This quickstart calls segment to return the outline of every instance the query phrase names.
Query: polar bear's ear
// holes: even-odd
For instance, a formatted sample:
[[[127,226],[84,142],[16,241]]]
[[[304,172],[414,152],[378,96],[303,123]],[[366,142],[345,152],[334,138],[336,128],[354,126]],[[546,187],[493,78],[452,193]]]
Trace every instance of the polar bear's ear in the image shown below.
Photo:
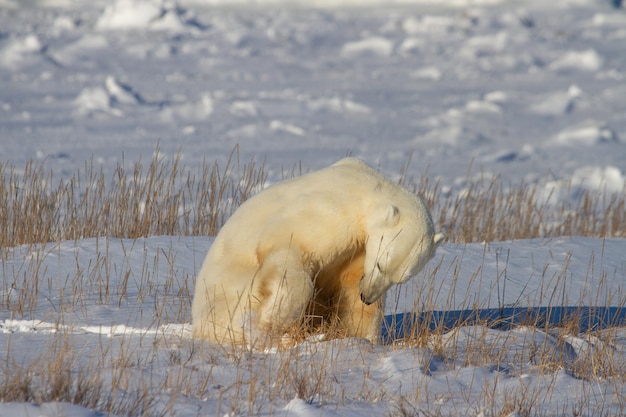
[[[386,207],[386,209],[384,218],[385,224],[386,224],[390,226],[394,226],[399,222],[400,218],[400,214],[399,210],[396,206],[392,205],[390,205]]]

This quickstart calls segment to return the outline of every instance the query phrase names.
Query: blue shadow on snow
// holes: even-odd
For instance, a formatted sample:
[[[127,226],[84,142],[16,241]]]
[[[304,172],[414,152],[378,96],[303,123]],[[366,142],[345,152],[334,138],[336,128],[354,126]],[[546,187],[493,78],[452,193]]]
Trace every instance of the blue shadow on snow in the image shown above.
[[[597,330],[606,328],[626,325],[626,307],[601,307],[564,306],[560,307],[511,307],[465,310],[441,311],[430,311],[419,313],[401,313],[385,316],[381,335],[383,343],[389,343],[414,333],[416,328],[423,327],[433,330],[440,328],[445,330],[464,325],[472,325],[481,324],[492,328],[506,330],[517,325],[532,325],[540,328],[562,326],[567,323],[576,322],[580,331]]]

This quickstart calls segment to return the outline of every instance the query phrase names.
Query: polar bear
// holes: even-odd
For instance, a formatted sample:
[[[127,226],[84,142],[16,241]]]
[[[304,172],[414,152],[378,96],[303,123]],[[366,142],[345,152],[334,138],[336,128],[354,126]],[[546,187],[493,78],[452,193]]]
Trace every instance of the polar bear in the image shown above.
[[[391,181],[362,161],[352,158],[345,158],[327,168],[270,186],[242,204],[224,225],[214,240],[197,278],[192,306],[192,332],[194,336],[216,342],[230,342],[252,346],[281,345],[291,329],[305,326],[313,330],[322,324],[332,323],[340,336],[365,338],[377,343],[381,332],[384,294],[392,285],[405,282],[419,271],[433,255],[444,235],[435,231],[430,214],[422,199]]]

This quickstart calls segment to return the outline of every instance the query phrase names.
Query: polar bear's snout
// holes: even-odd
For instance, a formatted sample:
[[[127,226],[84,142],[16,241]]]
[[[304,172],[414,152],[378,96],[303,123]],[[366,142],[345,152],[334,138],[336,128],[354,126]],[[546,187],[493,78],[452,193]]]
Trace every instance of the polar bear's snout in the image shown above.
[[[370,301],[366,300],[365,296],[361,293],[360,297],[362,302],[367,305],[371,305],[372,303]]]
[[[392,285],[388,281],[388,277],[377,271],[368,274],[364,274],[359,283],[360,297],[363,303],[367,305],[370,305],[377,301],[387,290]]]
[[[360,298],[363,303],[370,306],[371,302],[367,300],[362,291],[360,293]],[[361,278],[360,282],[362,282],[365,277],[365,275],[362,275]]]

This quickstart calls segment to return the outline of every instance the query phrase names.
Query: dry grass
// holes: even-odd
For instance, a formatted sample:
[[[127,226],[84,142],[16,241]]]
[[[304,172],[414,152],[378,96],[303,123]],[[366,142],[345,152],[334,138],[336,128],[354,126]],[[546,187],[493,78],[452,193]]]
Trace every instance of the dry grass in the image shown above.
[[[115,169],[112,178],[105,178],[102,169],[98,169],[92,160],[85,162],[85,167],[68,178],[62,178],[55,184],[52,172],[45,172],[43,165],[30,161],[22,170],[4,164],[0,165],[0,247],[4,248],[33,243],[52,242],[101,236],[132,238],[159,235],[214,235],[225,221],[240,204],[265,185],[266,179],[263,165],[258,166],[253,162],[241,164],[236,147],[225,165],[204,163],[195,174],[182,165],[179,154],[170,159],[161,159],[158,148],[147,166],[141,160],[134,163],[130,169],[126,169],[126,161],[122,160]]]
[[[126,161],[120,161],[110,179],[90,160],[69,178],[56,179],[39,164],[32,161],[20,169],[4,164],[0,165],[0,247],[5,248],[23,244],[71,240],[99,236],[133,238],[157,235],[215,235],[223,223],[241,203],[266,185],[267,177],[263,164],[257,165],[253,162],[241,164],[236,147],[225,166],[206,162],[195,172],[182,165],[180,155],[167,159],[160,158],[158,148],[148,164],[139,160],[128,170]],[[461,192],[443,192],[440,182],[431,183],[427,175],[418,181],[408,176],[406,167],[400,182],[426,199],[435,220],[448,236],[448,241],[462,243],[570,235],[600,237],[623,237],[626,230],[626,190],[620,194],[603,195],[583,190],[575,204],[567,199],[554,202],[551,196],[538,198],[541,185],[509,185],[499,178],[470,180],[469,175]]]
[[[100,363],[81,363],[82,352],[73,346],[67,334],[61,333],[52,337],[47,349],[27,364],[18,364],[8,357],[0,366],[0,402],[20,402],[40,404],[52,402],[65,402],[105,412],[111,415],[126,415],[130,416],[155,415],[151,413],[153,398],[146,386],[142,392],[135,390],[128,392],[128,386],[123,386],[116,379],[97,371],[103,368],[106,353]],[[119,372],[120,365],[114,368]]]
[[[443,192],[441,184],[437,183],[432,184],[427,176],[423,176],[416,185],[410,186],[415,181],[408,181],[409,187],[425,198],[433,214],[433,218],[447,234],[449,242],[460,243],[483,242],[562,236],[611,237],[626,237],[626,188],[619,194],[608,194],[587,190],[580,190],[578,197],[574,203],[567,198],[559,200],[556,195],[539,195],[546,187],[545,183],[508,185],[498,177],[488,179],[466,180],[463,189],[457,193]],[[565,188],[566,194],[570,194],[571,184]]]

